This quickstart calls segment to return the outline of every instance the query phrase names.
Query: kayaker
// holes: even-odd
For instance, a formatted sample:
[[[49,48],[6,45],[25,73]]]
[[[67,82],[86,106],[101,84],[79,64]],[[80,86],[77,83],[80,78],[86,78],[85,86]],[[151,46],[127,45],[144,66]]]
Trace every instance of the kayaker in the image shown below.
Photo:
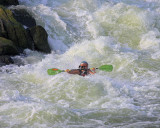
[[[96,72],[95,73],[95,68],[89,69],[88,67],[88,63],[86,61],[82,61],[79,66],[79,69],[74,69],[70,70],[68,69],[65,71],[70,74],[77,74],[81,76],[85,76],[91,74],[95,74]]]

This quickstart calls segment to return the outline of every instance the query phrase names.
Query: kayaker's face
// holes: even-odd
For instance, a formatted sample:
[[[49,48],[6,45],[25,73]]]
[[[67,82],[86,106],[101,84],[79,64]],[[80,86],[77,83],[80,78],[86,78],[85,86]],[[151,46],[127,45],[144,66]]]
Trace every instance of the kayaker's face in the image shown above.
[[[80,64],[79,69],[88,69],[88,65],[86,64],[82,64],[84,63]]]
[[[79,66],[80,69],[87,69],[89,67],[85,66]]]

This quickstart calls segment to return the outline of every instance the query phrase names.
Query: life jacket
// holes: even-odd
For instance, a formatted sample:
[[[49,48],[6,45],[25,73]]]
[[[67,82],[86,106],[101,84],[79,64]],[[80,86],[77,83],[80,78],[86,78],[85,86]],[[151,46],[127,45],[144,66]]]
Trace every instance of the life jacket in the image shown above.
[[[88,71],[88,69],[82,70],[83,69],[79,69],[79,74],[80,76],[84,76],[89,74]]]

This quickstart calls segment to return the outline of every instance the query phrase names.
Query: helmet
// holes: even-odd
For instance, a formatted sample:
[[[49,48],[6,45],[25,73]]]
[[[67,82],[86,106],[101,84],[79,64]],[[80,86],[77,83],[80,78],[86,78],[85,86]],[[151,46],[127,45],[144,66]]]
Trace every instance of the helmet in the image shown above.
[[[86,67],[88,67],[88,63],[86,61],[82,61],[80,64],[79,68],[82,69]]]

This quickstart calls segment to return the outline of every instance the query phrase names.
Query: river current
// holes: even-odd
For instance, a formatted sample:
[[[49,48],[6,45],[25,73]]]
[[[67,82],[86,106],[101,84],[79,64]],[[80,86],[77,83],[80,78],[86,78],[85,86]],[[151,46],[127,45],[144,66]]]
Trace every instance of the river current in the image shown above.
[[[48,34],[49,45],[52,49],[52,54],[46,54],[26,49],[22,55],[13,57],[17,64],[0,67],[0,127],[3,128],[159,128],[160,126],[160,0],[19,0],[20,5],[9,7],[18,9],[25,8],[36,20],[36,24],[44,27]],[[107,72],[96,70],[97,74],[84,77],[77,75],[66,74],[65,72],[52,76],[47,75],[47,69],[51,68],[68,69],[75,69],[79,67],[80,62],[84,60],[88,62],[90,67],[98,67],[102,65],[109,64],[113,65],[113,72]],[[17,65],[20,61],[23,65]]]

